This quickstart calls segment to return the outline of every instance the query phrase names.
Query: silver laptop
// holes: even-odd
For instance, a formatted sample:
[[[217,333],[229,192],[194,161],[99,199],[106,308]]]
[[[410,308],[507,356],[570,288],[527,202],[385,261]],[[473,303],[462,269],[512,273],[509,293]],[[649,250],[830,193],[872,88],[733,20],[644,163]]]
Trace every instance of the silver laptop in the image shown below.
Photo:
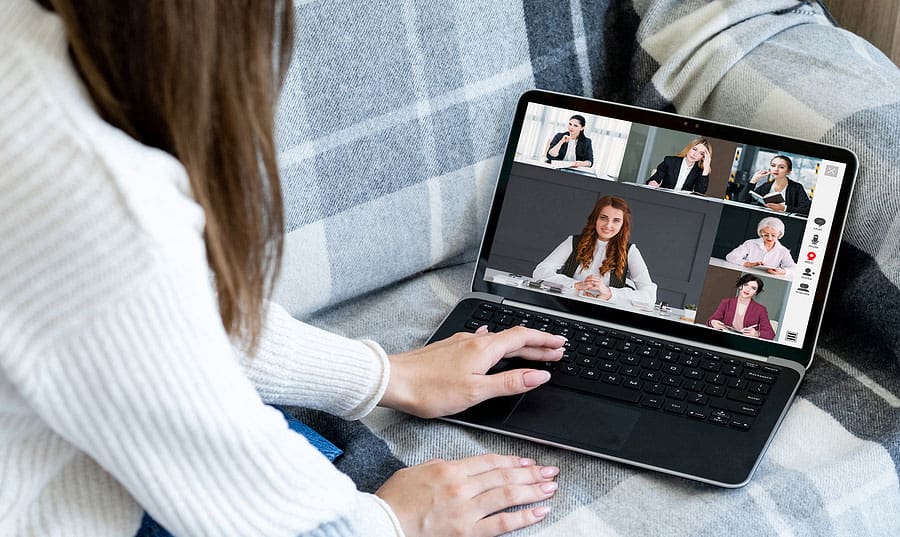
[[[528,91],[519,99],[469,295],[460,301],[433,335],[432,341],[485,325],[493,332],[520,325],[567,336],[566,353],[561,361],[544,366],[514,358],[500,361],[491,373],[517,367],[546,367],[552,374],[548,383],[524,395],[491,400],[447,419],[454,422],[725,487],[739,487],[748,483],[779,426],[812,359],[856,172],[856,156],[846,149],[688,117],[544,91]]]

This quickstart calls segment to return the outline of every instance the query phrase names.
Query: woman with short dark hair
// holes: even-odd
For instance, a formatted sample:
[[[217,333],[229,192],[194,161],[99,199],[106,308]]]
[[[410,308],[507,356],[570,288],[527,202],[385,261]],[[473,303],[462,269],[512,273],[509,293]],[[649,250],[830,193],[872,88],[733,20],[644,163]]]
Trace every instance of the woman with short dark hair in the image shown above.
[[[767,309],[761,304],[755,301],[754,297],[763,292],[764,286],[763,280],[753,274],[745,274],[736,281],[737,296],[723,299],[714,313],[707,321],[708,325],[718,330],[728,330],[741,333],[746,336],[772,340],[776,336],[769,320]]]

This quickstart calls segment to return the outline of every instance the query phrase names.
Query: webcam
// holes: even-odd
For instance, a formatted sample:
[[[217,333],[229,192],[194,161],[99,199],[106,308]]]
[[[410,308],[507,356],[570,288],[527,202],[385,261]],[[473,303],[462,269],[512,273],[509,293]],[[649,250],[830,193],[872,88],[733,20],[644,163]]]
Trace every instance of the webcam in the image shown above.
[[[821,226],[825,224],[826,222],[827,221],[823,218],[819,217],[814,219],[814,223],[817,225]]]

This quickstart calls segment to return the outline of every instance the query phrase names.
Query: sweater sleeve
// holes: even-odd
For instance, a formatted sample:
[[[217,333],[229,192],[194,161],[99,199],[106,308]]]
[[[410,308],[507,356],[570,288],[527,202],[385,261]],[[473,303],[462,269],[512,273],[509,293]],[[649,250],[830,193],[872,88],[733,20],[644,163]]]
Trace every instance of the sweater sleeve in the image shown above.
[[[383,349],[374,341],[349,339],[301,322],[293,318],[279,305],[270,302],[260,348],[255,357],[242,356],[241,365],[262,398],[266,403],[291,405],[321,410],[349,419],[357,419],[369,413],[381,399],[387,386],[390,373],[388,358]]]
[[[52,429],[95,460],[119,481],[145,510],[171,532],[181,535],[297,535],[328,525],[330,535],[397,535],[400,529],[388,508],[376,498],[356,492],[355,485],[302,437],[290,431],[280,413],[264,404],[238,365],[233,348],[219,321],[211,290],[200,272],[155,266],[143,277],[124,285],[128,293],[111,293],[119,298],[99,305],[82,317],[86,320],[57,337],[54,346],[34,354],[27,369],[11,375],[33,408]]]

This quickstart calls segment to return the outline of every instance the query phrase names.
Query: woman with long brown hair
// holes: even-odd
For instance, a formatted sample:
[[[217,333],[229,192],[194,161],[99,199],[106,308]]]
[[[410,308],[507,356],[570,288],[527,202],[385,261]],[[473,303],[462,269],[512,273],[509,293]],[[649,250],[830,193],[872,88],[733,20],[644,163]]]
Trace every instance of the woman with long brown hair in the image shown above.
[[[708,188],[712,157],[712,145],[707,138],[695,138],[674,156],[666,156],[646,182],[649,186],[701,193],[705,193]]]
[[[626,201],[620,197],[604,196],[597,201],[580,235],[569,236],[540,263],[535,267],[533,278],[558,283],[574,289],[583,296],[628,305],[633,301],[649,304],[655,303],[657,286],[652,281],[647,267],[637,247],[631,243],[631,211]]]
[[[342,450],[274,405],[296,405],[356,420],[378,404],[426,417],[452,414],[489,397],[525,392],[547,381],[547,371],[520,369],[489,376],[483,374],[508,352],[537,360],[559,360],[565,339],[526,329],[460,335],[415,351],[388,356],[376,342],[351,340],[298,322],[268,300],[281,255],[282,205],[273,138],[273,111],[292,46],[292,4],[273,0],[149,2],[101,0],[0,0],[0,310],[0,535],[162,536],[167,535],[414,535],[451,533],[494,535],[541,521],[548,507],[510,508],[551,498],[558,470],[521,457],[486,455],[458,461],[436,461],[400,470],[368,495],[330,463]]]

